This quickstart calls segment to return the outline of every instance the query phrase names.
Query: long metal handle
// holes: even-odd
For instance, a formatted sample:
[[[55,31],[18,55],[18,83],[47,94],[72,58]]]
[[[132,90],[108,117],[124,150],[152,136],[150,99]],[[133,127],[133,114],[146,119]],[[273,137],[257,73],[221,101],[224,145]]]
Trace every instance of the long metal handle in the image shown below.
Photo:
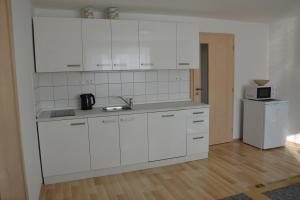
[[[74,126],[78,126],[85,125],[85,122],[80,122],[78,123],[72,123],[69,125]]]
[[[194,137],[193,140],[205,139],[204,138],[204,136],[199,136],[201,137]]]
[[[203,114],[205,113],[203,112],[193,112],[194,115]]]
[[[113,123],[117,121],[114,120],[102,120],[103,123]]]
[[[193,123],[200,123],[205,121],[203,120],[196,120],[198,121],[193,121]]]
[[[132,121],[136,118],[131,117],[133,118],[121,118],[120,121],[125,122]]]
[[[172,117],[176,116],[173,114],[169,114],[171,115],[162,115],[163,118]]]
[[[79,64],[71,64],[67,65],[67,67],[81,67],[81,65]]]
[[[142,66],[154,66],[154,64],[152,63],[141,63]]]
[[[179,65],[184,66],[189,66],[191,64],[189,63],[178,63]]]
[[[110,64],[96,64],[97,67],[110,66],[112,65]]]

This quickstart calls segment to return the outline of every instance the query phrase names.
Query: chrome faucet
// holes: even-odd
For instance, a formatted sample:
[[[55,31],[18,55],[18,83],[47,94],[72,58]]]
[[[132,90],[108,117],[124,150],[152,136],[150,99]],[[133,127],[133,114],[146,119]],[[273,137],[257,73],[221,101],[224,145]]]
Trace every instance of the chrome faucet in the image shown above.
[[[128,100],[127,100],[121,96],[119,96],[120,99],[126,103],[129,108],[130,106],[130,109],[133,109],[133,98],[128,98]]]

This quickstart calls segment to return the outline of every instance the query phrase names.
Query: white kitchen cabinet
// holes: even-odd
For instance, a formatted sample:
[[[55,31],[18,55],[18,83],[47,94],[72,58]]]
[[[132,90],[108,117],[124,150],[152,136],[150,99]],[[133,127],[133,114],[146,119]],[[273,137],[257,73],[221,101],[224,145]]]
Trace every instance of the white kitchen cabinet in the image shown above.
[[[153,161],[171,158],[178,157],[186,155],[186,115],[184,111],[171,111],[167,112],[148,113],[148,127],[149,149],[149,160]]]
[[[116,70],[120,70],[139,69],[139,48],[138,21],[122,20],[113,20],[111,21],[112,33],[112,55],[113,69]]]
[[[190,155],[203,153],[207,153],[209,149],[209,145],[208,134],[196,134],[194,135],[187,135],[187,154]]]
[[[199,33],[198,26],[194,24],[184,23],[177,23],[177,68],[180,69],[199,69],[199,49],[200,45],[199,40]]]
[[[77,18],[57,18],[37,17],[33,19],[34,27],[34,36],[36,67],[36,72],[48,72],[71,71],[83,71],[82,60],[82,44],[81,23],[81,19]]]
[[[140,53],[140,69],[176,69],[176,23],[168,22],[141,21],[140,20],[139,27]]]
[[[121,158],[121,165],[128,165],[140,163],[144,163],[148,161],[148,152],[147,129],[147,114],[146,113],[142,114],[120,115],[119,119],[120,131],[120,136]]]
[[[111,51],[111,29],[110,20],[100,19],[82,19],[82,31],[83,53],[83,62],[85,71],[90,70],[112,70]]]
[[[118,116],[112,116],[110,117],[106,117],[88,118],[89,129],[90,141],[91,165],[91,169],[101,169],[120,166],[120,158],[119,135]]]
[[[90,170],[89,138],[88,133],[87,119],[75,119],[73,120],[68,120],[45,122],[39,122],[38,125],[39,133],[40,149],[43,172],[44,177],[51,176],[66,174]]]

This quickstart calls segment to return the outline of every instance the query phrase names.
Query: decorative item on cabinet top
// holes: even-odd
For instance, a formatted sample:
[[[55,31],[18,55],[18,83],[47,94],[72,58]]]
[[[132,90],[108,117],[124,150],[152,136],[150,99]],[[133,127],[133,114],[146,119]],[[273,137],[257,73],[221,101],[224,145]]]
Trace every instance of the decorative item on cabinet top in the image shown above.
[[[95,18],[93,8],[91,7],[85,7],[87,8],[83,8],[81,11],[81,17],[83,18],[87,18],[94,19]]]

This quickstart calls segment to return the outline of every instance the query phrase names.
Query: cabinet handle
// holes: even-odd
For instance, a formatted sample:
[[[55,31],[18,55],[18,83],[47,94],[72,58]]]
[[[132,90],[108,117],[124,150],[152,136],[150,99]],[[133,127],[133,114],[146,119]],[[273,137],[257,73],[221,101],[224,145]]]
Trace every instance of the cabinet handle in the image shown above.
[[[98,64],[95,66],[100,67],[107,66],[111,66],[111,64]]]
[[[193,123],[200,123],[205,121],[203,120],[196,120],[198,121],[193,121]]]
[[[132,121],[136,118],[121,118],[120,121],[124,122],[131,121]]]
[[[204,136],[199,136],[201,137],[194,137],[193,140],[197,140],[204,139]]]
[[[194,115],[200,114],[204,114],[204,112],[193,112]]]
[[[70,68],[75,67],[81,67],[81,65],[79,64],[70,64],[68,65],[66,66],[68,67],[72,67]]]
[[[154,64],[152,63],[141,63],[142,66],[154,66]]]
[[[85,125],[85,122],[80,122],[78,123],[72,123],[69,125],[74,126],[78,126]]]
[[[162,115],[163,118],[172,117],[176,116],[173,114],[169,114],[171,115]]]
[[[179,65],[184,66],[189,66],[191,64],[189,63],[179,63]]]
[[[114,120],[102,120],[103,123],[113,123],[117,121]]]

